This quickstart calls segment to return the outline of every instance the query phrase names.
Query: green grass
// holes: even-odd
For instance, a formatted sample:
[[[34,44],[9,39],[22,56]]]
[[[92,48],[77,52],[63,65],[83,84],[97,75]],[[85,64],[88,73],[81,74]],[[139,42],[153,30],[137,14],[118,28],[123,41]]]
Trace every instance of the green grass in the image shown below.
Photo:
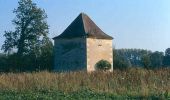
[[[89,100],[89,99],[93,100],[97,99],[101,100],[106,99],[106,100],[119,99],[159,99],[170,99],[170,69],[148,70],[143,69],[139,68],[130,68],[124,71],[114,70],[113,73],[99,72],[87,73],[83,71],[79,72],[57,73],[45,71],[41,72],[25,73],[0,73],[0,100],[57,100],[84,100]]]
[[[117,100],[134,99],[149,99],[154,100],[167,99],[169,98],[170,100],[170,97],[166,97],[164,94],[160,95],[141,96],[121,95],[116,95],[112,93],[97,93],[87,89],[88,90],[82,90],[74,92],[69,93],[65,93],[60,91],[50,91],[46,90],[42,91],[25,91],[20,92],[14,91],[1,91],[0,94],[0,100]]]

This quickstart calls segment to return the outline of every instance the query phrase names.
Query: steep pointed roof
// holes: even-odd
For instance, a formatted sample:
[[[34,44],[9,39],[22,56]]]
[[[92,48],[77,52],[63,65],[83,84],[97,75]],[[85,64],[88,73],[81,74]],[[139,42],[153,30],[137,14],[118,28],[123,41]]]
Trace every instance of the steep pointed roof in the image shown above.
[[[113,39],[112,37],[106,34],[91,20],[86,14],[82,13],[66,28],[66,29],[63,33],[58,36],[57,36],[52,39],[63,38],[69,38],[84,37],[91,38],[106,39]]]

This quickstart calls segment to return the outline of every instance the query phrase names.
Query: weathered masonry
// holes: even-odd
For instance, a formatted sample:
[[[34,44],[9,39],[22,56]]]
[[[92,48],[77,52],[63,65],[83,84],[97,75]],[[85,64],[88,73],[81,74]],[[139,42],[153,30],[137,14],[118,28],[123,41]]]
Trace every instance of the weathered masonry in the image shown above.
[[[98,61],[102,60],[106,60],[110,62],[112,66],[110,70],[111,72],[113,69],[113,60],[112,41],[112,37],[106,34],[86,15],[87,14],[81,13],[66,29],[63,33],[58,36],[54,37],[54,47],[55,57],[54,66],[54,70],[59,71],[68,71],[85,70],[89,72],[91,71],[95,71],[95,65]]]

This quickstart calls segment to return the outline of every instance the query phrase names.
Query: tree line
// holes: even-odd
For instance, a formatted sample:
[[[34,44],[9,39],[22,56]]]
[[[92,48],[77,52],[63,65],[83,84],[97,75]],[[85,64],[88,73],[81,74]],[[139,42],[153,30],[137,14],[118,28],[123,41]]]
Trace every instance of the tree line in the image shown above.
[[[129,67],[143,67],[147,69],[161,68],[170,66],[170,48],[167,48],[165,51],[165,52],[166,53],[157,51],[153,52],[148,50],[138,49],[115,49],[113,52],[114,57],[113,55],[114,68],[123,69],[125,69]]]
[[[113,52],[113,63],[114,69],[118,69],[123,70],[129,67],[142,67],[148,69],[162,68],[166,67],[170,67],[170,48],[168,48],[164,51],[166,52],[161,52],[157,51],[153,52],[148,50],[138,49],[114,49]],[[21,62],[18,56],[17,53],[9,54],[1,53],[0,56],[0,71],[6,72],[13,71],[26,71],[53,70],[53,64],[54,58],[53,47],[52,43],[47,44],[40,49],[41,53],[42,54],[37,54],[31,53],[28,55],[26,55],[22,56],[22,59]],[[37,53],[39,53],[38,51]]]

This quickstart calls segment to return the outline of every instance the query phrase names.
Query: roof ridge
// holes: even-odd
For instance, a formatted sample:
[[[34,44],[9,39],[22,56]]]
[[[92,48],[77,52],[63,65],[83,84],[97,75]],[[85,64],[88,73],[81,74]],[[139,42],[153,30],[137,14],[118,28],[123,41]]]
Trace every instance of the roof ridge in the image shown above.
[[[84,16],[86,15],[87,16],[85,13],[81,12],[80,14],[82,19],[83,27],[83,29],[86,35],[86,28],[85,30],[86,26],[85,28]]]
[[[81,12],[80,14],[82,18],[83,26],[84,31],[86,35],[89,35],[90,33],[88,29],[88,26],[86,22],[87,20],[85,19],[88,19],[89,22],[89,20],[94,23],[86,13]],[[96,27],[98,27],[97,24]],[[99,29],[100,29],[100,28],[99,27]]]

